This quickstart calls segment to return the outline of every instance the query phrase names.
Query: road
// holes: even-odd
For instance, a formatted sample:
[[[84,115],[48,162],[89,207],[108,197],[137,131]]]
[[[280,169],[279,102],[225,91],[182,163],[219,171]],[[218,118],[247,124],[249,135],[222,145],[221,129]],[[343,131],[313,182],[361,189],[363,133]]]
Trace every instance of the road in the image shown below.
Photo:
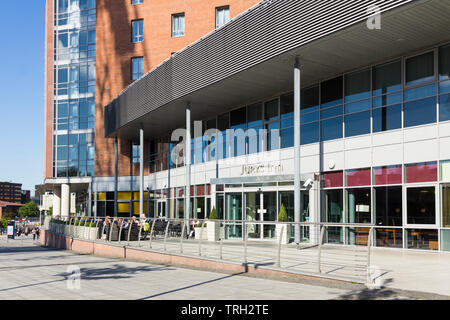
[[[5,237],[0,237],[0,300],[26,300],[30,299],[59,300],[104,300],[127,299],[145,300],[147,299],[180,300],[272,300],[291,299],[295,300],[358,299],[405,299],[422,298],[419,296],[390,289],[369,290],[360,285],[336,283],[326,281],[286,280],[263,279],[237,274],[226,274],[139,262],[128,261],[94,256],[74,254],[68,251],[49,249],[36,245],[32,239],[17,240],[6,242]],[[72,270],[80,270],[80,281]]]

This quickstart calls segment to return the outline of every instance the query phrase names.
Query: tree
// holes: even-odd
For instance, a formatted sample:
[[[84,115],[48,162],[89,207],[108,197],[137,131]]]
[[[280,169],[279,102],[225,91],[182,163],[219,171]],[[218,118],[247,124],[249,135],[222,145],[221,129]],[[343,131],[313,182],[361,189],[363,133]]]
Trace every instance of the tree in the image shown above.
[[[281,207],[278,217],[278,221],[281,222],[287,222],[288,220],[287,214],[283,203],[281,206]]]
[[[217,220],[218,218],[217,212],[215,208],[215,206],[214,206],[210,214],[209,219],[213,220]]]
[[[52,216],[53,216],[53,206],[50,206],[48,212],[47,210],[47,215]]]
[[[6,218],[2,218],[0,221],[0,228],[7,228],[8,219]]]
[[[32,217],[39,216],[39,209],[37,204],[33,201],[29,202],[19,209],[19,216],[22,217]]]

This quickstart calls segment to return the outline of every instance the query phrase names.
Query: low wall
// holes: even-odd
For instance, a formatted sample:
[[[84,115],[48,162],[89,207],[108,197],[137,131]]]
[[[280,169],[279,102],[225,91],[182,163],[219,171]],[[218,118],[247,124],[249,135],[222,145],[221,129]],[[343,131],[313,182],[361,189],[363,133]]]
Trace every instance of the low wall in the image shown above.
[[[343,282],[343,281],[294,273],[275,270],[235,263],[220,261],[210,260],[199,257],[198,258],[166,253],[157,252],[125,246],[115,245],[102,243],[86,240],[82,240],[69,238],[46,231],[42,231],[40,239],[42,245],[46,247],[69,250],[81,254],[91,254],[106,257],[125,259],[136,261],[142,261],[160,264],[175,265],[175,266],[195,268],[217,272],[236,273],[245,273],[265,277],[287,277],[301,279],[306,279],[323,280],[337,282]]]

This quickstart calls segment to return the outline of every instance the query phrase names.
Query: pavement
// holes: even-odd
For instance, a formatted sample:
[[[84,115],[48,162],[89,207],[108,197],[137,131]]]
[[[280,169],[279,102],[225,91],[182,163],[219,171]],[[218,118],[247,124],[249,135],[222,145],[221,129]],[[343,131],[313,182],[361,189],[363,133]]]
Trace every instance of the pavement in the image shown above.
[[[361,285],[349,283],[296,279],[264,279],[238,274],[227,274],[140,262],[99,257],[90,255],[79,255],[68,251],[45,248],[37,244],[30,238],[6,242],[5,237],[0,237],[0,300],[27,300],[31,299],[58,300],[114,300],[118,299],[155,300],[268,300],[276,300],[379,299],[446,299],[442,296],[387,288],[376,290],[370,290]],[[72,271],[80,270],[80,282]]]

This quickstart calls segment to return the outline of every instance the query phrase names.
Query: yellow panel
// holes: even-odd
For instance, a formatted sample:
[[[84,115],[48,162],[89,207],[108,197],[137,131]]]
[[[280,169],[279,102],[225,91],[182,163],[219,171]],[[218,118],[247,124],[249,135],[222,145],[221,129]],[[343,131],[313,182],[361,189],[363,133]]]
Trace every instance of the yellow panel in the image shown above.
[[[133,200],[140,200],[140,192],[133,192]],[[144,201],[146,201],[148,196],[148,192],[144,192]]]
[[[127,201],[131,200],[131,192],[118,192],[117,198],[119,199],[117,200],[122,200]]]
[[[123,213],[129,213],[130,211],[130,203],[118,203],[118,212]]]
[[[106,193],[102,192],[100,193],[98,193],[98,200],[101,201],[106,201]]]
[[[134,203],[133,201],[133,214],[137,214],[136,215],[140,214],[140,203],[135,201]],[[147,215],[148,209],[147,201],[144,201],[144,208],[143,213]]]

